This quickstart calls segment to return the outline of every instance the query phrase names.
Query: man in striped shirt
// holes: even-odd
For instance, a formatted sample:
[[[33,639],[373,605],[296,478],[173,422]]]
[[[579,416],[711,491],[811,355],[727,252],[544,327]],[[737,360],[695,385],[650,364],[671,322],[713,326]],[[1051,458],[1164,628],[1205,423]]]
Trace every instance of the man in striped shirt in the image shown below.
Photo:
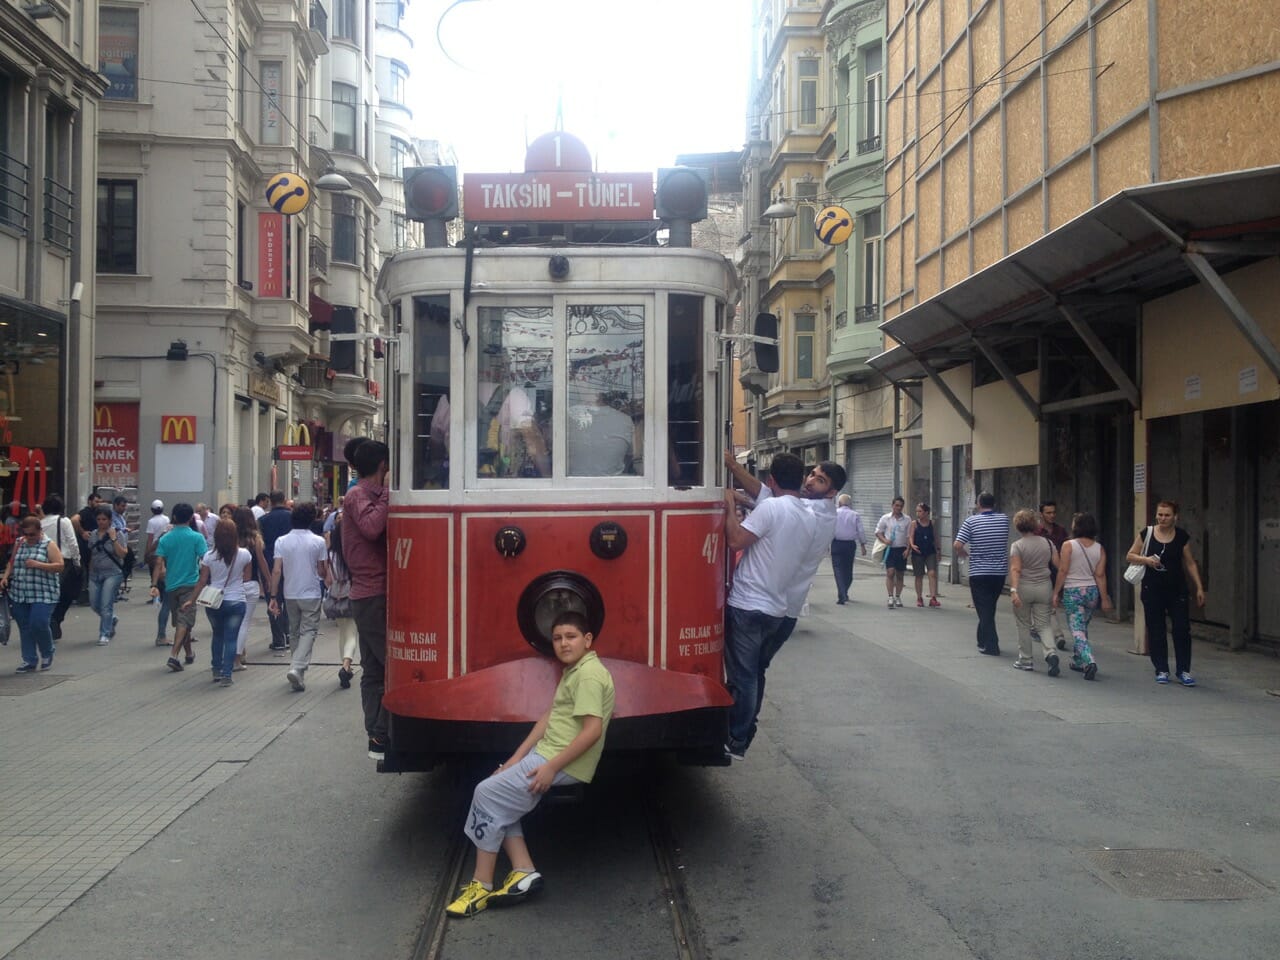
[[[978,498],[978,511],[964,520],[954,542],[956,556],[969,556],[969,582],[973,604],[978,616],[977,647],[981,653],[999,657],[999,644],[995,621],[995,610],[1008,573],[1010,522],[1008,516],[995,510],[995,496],[984,491]]]

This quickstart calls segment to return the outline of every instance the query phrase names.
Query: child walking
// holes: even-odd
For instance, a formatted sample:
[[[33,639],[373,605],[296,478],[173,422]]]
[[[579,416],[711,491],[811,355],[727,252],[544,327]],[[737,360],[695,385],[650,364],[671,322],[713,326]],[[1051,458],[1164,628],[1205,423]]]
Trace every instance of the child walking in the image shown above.
[[[615,704],[612,678],[591,647],[594,638],[583,615],[573,611],[559,613],[552,626],[552,646],[564,669],[550,707],[514,753],[476,787],[463,831],[476,847],[476,864],[472,879],[446,909],[449,916],[470,917],[490,906],[510,905],[541,889],[543,879],[536,869],[523,836],[521,818],[535,807],[551,786],[591,781],[602,753],[605,735]],[[499,849],[506,851],[512,869],[495,890],[494,879]]]

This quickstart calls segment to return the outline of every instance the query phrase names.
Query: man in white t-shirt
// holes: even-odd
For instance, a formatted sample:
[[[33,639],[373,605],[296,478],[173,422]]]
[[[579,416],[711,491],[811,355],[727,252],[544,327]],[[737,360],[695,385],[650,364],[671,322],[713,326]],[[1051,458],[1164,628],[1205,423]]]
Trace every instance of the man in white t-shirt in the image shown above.
[[[283,592],[287,606],[292,662],[286,677],[294,691],[305,690],[305,673],[309,666],[320,619],[322,594],[321,585],[327,571],[327,552],[324,540],[310,530],[316,519],[316,504],[308,502],[296,505],[291,512],[291,530],[276,540],[271,574],[269,611],[276,617],[280,613],[279,599]]]
[[[144,561],[150,570],[154,565],[155,549],[160,537],[170,529],[170,519],[164,512],[164,502],[160,499],[156,499],[151,502],[151,515],[146,524],[146,537],[144,549]],[[155,598],[148,603],[162,603],[162,598]]]
[[[758,690],[767,643],[774,637],[788,614],[790,600],[818,532],[818,520],[800,499],[805,467],[799,457],[784,453],[775,456],[770,467],[770,496],[761,500],[749,516],[738,522],[734,490],[727,489],[726,539],[731,550],[742,550],[727,603],[726,620],[725,664],[727,681],[735,700],[729,718],[729,740],[725,750],[732,759],[743,759],[752,737],[758,702]]]

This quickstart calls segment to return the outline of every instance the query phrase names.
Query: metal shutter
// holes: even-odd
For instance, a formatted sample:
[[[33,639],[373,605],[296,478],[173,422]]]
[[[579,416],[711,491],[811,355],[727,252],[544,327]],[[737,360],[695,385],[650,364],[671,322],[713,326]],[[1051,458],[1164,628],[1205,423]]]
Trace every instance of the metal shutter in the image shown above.
[[[890,511],[893,499],[896,494],[893,463],[893,440],[891,434],[876,437],[849,441],[846,454],[846,468],[850,479],[853,507],[862,516],[865,532],[870,538],[880,517]]]

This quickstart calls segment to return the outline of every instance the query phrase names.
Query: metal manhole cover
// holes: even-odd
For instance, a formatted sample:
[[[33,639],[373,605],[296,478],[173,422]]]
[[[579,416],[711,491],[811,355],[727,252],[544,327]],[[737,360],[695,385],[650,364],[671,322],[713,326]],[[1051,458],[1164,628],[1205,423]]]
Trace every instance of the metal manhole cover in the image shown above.
[[[1258,898],[1268,895],[1271,890],[1222,859],[1187,850],[1145,849],[1105,849],[1084,851],[1083,855],[1100,878],[1119,893],[1136,898],[1164,900],[1230,900]]]
[[[39,673],[34,675],[28,674],[0,675],[0,697],[7,696],[21,696],[34,691],[45,689],[69,679],[69,675],[61,674]]]

